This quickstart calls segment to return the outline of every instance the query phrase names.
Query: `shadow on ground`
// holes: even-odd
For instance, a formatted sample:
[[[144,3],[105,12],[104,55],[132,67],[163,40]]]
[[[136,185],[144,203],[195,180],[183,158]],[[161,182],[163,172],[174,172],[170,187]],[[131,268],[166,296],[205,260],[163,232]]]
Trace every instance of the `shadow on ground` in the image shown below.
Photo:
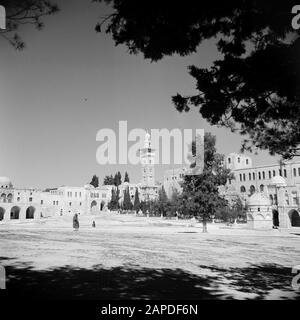
[[[20,297],[28,299],[147,299],[228,299],[234,298],[229,293],[221,289],[224,285],[233,290],[243,293],[257,293],[257,299],[264,299],[271,290],[276,289],[292,292],[291,284],[291,269],[276,265],[263,265],[244,268],[221,269],[216,267],[200,266],[199,273],[209,273],[209,275],[196,275],[180,269],[162,269],[140,268],[133,266],[114,267],[107,270],[100,265],[89,269],[76,268],[69,266],[48,270],[36,270],[27,264],[19,264],[15,266],[6,266],[6,273],[8,277],[6,295],[15,299]]]

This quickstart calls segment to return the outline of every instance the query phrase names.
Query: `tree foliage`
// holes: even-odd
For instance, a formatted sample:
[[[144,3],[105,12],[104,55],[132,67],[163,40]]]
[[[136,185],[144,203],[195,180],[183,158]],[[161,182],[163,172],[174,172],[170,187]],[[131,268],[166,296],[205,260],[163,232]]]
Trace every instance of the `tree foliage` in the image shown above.
[[[136,212],[138,212],[140,208],[140,204],[139,195],[138,188],[136,188],[135,193],[134,203],[133,208]]]
[[[126,170],[124,178],[124,182],[128,182],[129,184],[130,181],[129,176]]]
[[[224,167],[224,156],[217,153],[215,148],[216,138],[209,133],[205,133],[204,140],[204,169],[202,174],[198,175],[186,175],[182,185],[183,191],[180,196],[181,206],[184,208],[183,213],[187,213],[199,218],[203,221],[204,232],[206,229],[206,224],[207,220],[214,216],[217,210],[227,205],[227,201],[219,195],[219,186],[226,184],[227,180],[233,178],[233,177],[229,170]]]
[[[133,203],[132,205],[130,194],[129,187],[126,187],[124,191],[123,202],[123,209],[126,210],[132,210],[133,206]]]
[[[118,188],[112,188],[111,195],[111,199],[109,203],[108,204],[108,209],[111,210],[118,210],[120,206],[119,207],[120,192]]]
[[[242,146],[243,150],[268,149],[272,155],[276,153],[288,158],[300,154],[300,41],[299,37],[300,31],[292,29],[291,22],[293,17],[291,11],[296,2],[290,0],[282,1],[232,0],[224,1],[188,0],[183,3],[172,1],[105,0],[106,3],[112,5],[113,12],[96,25],[96,30],[100,31],[104,24],[106,32],[111,34],[116,44],[125,44],[132,54],[142,53],[147,60],[156,61],[166,56],[177,54],[184,56],[195,52],[200,44],[206,39],[214,39],[221,56],[210,68],[189,66],[189,73],[196,81],[196,94],[188,96],[178,94],[172,97],[176,110],[188,112],[191,107],[197,107],[200,113],[210,124],[224,126],[243,135],[244,139]]]
[[[114,179],[113,175],[107,175],[104,177],[103,184],[106,185],[114,185]]]
[[[94,174],[90,183],[90,185],[94,186],[95,188],[99,187],[99,178],[95,175]]]
[[[122,177],[120,172],[119,171],[115,174],[114,179],[114,185],[118,187],[118,186],[122,184]]]
[[[45,26],[42,20],[43,17],[57,13],[59,10],[58,6],[50,1],[46,0],[4,0],[0,3],[6,8],[6,29],[0,31],[0,36],[9,42],[16,50],[21,50],[26,46],[19,34],[19,30],[21,26],[26,24],[30,24],[40,30]]]

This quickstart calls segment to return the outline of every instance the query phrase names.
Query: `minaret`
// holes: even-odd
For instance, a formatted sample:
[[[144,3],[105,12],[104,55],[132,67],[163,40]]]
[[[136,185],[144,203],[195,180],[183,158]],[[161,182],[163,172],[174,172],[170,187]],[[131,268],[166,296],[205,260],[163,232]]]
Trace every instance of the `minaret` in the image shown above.
[[[140,151],[140,155],[142,167],[142,185],[147,186],[154,186],[155,182],[154,169],[155,154],[155,150],[151,147],[150,134],[147,132],[145,137],[144,146]]]

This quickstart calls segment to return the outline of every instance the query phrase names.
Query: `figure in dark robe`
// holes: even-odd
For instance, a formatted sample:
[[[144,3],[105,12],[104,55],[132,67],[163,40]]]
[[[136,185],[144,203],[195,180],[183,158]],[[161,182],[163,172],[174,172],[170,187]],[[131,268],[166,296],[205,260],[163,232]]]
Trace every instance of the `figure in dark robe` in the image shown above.
[[[76,214],[78,213],[74,214],[73,219],[73,227],[76,232],[79,228],[79,225],[78,214]]]

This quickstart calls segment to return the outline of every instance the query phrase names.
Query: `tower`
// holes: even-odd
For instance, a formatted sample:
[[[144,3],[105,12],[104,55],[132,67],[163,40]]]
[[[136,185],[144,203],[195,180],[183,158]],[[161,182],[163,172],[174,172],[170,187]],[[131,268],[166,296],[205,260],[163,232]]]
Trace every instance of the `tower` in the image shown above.
[[[145,186],[154,186],[155,182],[154,162],[155,160],[155,150],[151,147],[150,134],[146,133],[144,144],[144,148],[140,149],[140,154],[142,169],[142,182],[141,184]]]

